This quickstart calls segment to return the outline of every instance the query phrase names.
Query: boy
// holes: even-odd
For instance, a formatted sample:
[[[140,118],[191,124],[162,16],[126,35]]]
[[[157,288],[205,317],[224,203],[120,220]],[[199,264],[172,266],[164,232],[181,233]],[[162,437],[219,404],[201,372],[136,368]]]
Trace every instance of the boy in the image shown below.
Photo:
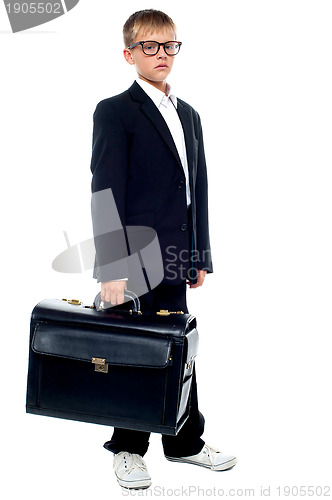
[[[98,104],[94,116],[93,150],[91,168],[93,174],[92,189],[93,193],[106,189],[111,189],[122,226],[135,225],[153,227],[157,233],[160,245],[164,272],[164,278],[160,284],[140,297],[142,309],[155,311],[162,309],[188,311],[186,303],[186,285],[195,288],[203,284],[206,273],[212,272],[208,225],[207,177],[200,119],[196,111],[187,104],[173,95],[166,81],[182,43],[177,41],[175,25],[168,15],[152,9],[135,12],[126,22],[123,29],[125,47],[124,52],[125,61],[136,68],[138,77],[130,89],[119,95],[102,101]],[[164,454],[168,460],[195,464],[215,470],[226,470],[236,465],[236,458],[207,446],[201,438],[204,428],[204,416],[198,411],[196,380],[194,372],[192,386],[190,416],[177,436],[162,436]],[[119,485],[129,488],[146,488],[151,485],[151,479],[142,458],[148,447],[149,433],[115,428],[112,439],[103,446],[114,453],[114,468]],[[95,275],[101,283],[101,299],[114,305],[123,303],[125,290],[131,278],[124,271],[122,276],[112,274],[107,266],[99,266]],[[97,263],[105,251],[96,246]]]

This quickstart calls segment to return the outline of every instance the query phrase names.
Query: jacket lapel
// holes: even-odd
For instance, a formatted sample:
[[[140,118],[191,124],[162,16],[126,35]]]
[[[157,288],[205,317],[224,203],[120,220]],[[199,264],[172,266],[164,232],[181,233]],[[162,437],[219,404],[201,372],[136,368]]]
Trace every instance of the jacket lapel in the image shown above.
[[[153,102],[143,90],[136,81],[128,90],[129,91],[133,99],[142,103],[141,109],[154,125],[157,129],[161,137],[165,142],[171,151],[178,163],[180,169],[183,172],[182,164],[175,144],[169,129],[163,117]],[[194,157],[193,153],[194,143],[194,135],[192,118],[179,99],[177,99],[177,111],[183,128],[185,140],[189,175],[190,192],[193,193],[193,165]]]
[[[137,83],[138,82],[134,82],[129,91],[133,98],[137,101],[142,103],[141,109],[150,121],[151,121],[158,131],[161,137],[167,145],[171,151],[178,163],[182,170],[182,164],[178,152],[171,134],[169,129],[163,117],[153,102],[149,97]]]

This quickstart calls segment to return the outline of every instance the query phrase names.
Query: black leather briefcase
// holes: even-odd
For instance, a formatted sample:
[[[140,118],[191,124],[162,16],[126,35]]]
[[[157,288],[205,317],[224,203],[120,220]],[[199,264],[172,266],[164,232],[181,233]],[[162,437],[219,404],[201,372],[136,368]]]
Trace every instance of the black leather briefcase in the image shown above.
[[[189,314],[162,312],[158,313],[123,310],[108,309],[100,310],[101,306],[86,306],[75,301],[51,299],[40,302],[32,311],[26,411],[30,413],[138,430],[156,432],[175,436],[189,416],[190,404],[190,392],[194,361],[198,345],[198,336],[195,317]]]

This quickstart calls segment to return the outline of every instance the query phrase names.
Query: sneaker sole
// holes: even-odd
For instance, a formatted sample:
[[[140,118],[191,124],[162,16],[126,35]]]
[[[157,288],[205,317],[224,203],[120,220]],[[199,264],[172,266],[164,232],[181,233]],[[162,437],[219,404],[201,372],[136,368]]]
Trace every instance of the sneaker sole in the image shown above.
[[[122,480],[117,478],[117,480],[120,486],[127,489],[146,489],[150,487],[152,483],[152,481],[151,480],[133,481],[131,482]]]
[[[232,468],[236,465],[237,461],[237,459],[235,458],[226,462],[225,463],[220,465],[218,468],[214,468],[206,464],[195,462],[197,461],[192,461],[188,459],[182,458],[178,458],[165,456],[166,459],[173,462],[182,463],[186,463],[200,466],[215,471],[223,471],[228,470]]]

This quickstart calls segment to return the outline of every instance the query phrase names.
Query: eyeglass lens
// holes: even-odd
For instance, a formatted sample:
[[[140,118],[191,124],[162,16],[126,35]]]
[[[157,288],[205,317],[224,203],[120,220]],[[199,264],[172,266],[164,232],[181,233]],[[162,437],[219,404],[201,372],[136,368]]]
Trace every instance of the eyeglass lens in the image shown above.
[[[143,52],[147,55],[156,55],[159,49],[159,44],[156,42],[145,42],[143,45]],[[168,43],[164,45],[164,47],[166,54],[171,55],[175,55],[179,52],[180,44],[176,42],[168,42]]]

